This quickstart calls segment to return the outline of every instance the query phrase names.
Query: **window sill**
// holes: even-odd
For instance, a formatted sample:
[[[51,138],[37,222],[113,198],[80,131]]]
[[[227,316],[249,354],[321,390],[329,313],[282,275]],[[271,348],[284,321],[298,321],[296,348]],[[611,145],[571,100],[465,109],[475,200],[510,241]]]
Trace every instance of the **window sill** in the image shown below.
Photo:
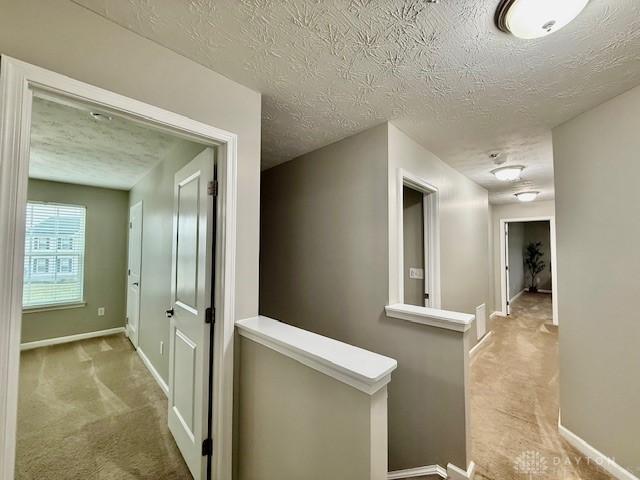
[[[62,310],[81,308],[86,307],[87,304],[83,302],[80,303],[64,304],[44,306],[32,307],[22,309],[23,314],[36,313],[49,311]]]

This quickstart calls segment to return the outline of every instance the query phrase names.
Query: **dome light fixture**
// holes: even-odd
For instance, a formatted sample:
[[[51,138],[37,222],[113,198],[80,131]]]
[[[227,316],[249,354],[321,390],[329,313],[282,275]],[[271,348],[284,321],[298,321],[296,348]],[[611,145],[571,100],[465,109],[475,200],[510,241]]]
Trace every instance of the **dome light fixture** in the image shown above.
[[[496,12],[495,20],[499,29],[522,39],[532,39],[549,35],[565,26],[577,17],[588,4],[589,0],[502,0]]]
[[[520,179],[521,174],[525,167],[521,165],[511,165],[497,168],[490,171],[498,180],[503,181],[514,181]]]
[[[91,111],[92,112],[89,112],[91,117],[95,120],[100,122],[104,122],[111,121],[112,117],[104,113]]]
[[[527,191],[525,192],[520,192],[515,194],[515,196],[519,201],[524,202],[530,202],[535,200],[539,194],[539,192],[537,191]]]

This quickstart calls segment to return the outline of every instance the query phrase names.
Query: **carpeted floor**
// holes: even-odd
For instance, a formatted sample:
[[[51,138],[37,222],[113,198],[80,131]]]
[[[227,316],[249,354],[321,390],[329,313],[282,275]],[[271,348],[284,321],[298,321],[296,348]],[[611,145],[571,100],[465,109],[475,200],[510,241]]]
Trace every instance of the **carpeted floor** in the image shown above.
[[[63,480],[188,479],[192,478],[167,427],[167,399],[141,361],[124,334],[25,351],[21,355],[16,476],[18,480],[58,479]]]
[[[523,293],[513,304],[510,318],[496,317],[493,324],[494,333],[470,360],[472,458],[477,464],[476,480],[542,479],[567,480],[572,479],[598,480],[611,479],[609,475],[563,440],[558,433],[558,329],[552,325],[551,295]]]

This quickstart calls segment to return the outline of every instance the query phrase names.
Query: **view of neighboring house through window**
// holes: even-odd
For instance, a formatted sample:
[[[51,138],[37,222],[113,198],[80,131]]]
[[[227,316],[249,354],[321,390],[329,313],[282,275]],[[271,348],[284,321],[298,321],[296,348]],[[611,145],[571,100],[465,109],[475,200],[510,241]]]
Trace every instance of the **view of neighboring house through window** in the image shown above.
[[[23,303],[23,308],[30,308],[79,303],[83,302],[83,287],[86,207],[81,206],[34,202],[28,202],[26,213],[26,224]]]

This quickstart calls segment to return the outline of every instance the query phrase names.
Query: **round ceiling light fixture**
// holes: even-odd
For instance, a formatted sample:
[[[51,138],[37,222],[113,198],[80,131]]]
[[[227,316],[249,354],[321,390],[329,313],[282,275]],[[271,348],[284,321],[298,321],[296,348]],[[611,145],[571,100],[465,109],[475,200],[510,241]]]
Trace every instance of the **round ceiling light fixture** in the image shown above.
[[[524,202],[530,202],[535,200],[539,194],[539,192],[537,191],[527,191],[525,192],[520,192],[515,194],[516,197],[519,201]]]
[[[494,169],[490,171],[498,180],[505,181],[514,181],[520,178],[521,174],[525,167],[521,165],[511,165]]]
[[[495,20],[499,29],[520,38],[527,39],[539,38],[550,34],[565,26],[578,16],[587,5],[589,0],[502,0],[496,12]]]

